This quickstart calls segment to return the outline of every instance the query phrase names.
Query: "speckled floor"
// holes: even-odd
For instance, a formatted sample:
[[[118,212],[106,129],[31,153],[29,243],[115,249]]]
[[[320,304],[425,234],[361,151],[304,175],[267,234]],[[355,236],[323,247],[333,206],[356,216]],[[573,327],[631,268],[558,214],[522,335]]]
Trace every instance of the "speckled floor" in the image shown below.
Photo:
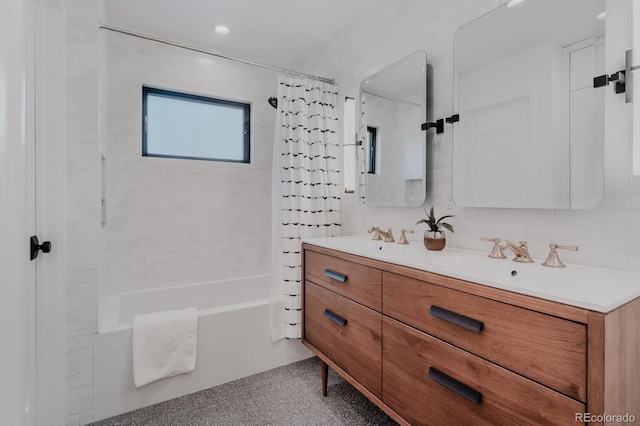
[[[219,425],[229,426],[244,425],[331,426],[346,425],[351,426],[370,425],[391,426],[397,424],[343,379],[330,369],[328,380],[328,397],[321,396],[320,366],[318,358],[312,358],[235,381],[94,423],[94,426],[121,426],[125,425],[146,426],[190,426]]]

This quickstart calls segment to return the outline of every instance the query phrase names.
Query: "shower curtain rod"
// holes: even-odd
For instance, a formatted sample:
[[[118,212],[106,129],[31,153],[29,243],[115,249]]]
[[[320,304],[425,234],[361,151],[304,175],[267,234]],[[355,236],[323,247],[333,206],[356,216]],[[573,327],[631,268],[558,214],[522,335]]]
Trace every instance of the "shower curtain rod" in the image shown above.
[[[279,67],[269,65],[233,57],[200,49],[156,38],[122,29],[106,25],[100,23],[98,28],[107,30],[140,38],[147,40],[180,48],[225,59],[235,61],[241,63],[291,75],[310,78],[326,83],[335,84],[333,79],[317,76]]]

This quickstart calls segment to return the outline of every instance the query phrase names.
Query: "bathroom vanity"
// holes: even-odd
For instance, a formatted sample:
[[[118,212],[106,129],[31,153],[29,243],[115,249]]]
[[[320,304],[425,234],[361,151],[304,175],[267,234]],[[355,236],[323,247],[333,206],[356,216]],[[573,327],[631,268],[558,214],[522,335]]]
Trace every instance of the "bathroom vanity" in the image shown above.
[[[640,422],[640,274],[575,266],[560,269],[543,267],[540,263],[524,264],[487,258],[485,254],[449,248],[440,253],[428,252],[419,244],[402,245],[378,242],[359,236],[307,240],[303,245],[303,343],[322,360],[322,393],[327,394],[327,367],[332,368],[400,424],[515,424],[579,424],[596,416],[634,416]]]

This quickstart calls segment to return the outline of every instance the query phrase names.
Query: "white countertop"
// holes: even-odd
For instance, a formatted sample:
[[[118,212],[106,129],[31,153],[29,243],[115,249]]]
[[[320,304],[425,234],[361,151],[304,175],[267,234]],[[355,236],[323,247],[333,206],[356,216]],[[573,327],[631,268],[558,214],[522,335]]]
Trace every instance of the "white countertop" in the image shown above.
[[[302,240],[307,243],[352,254],[448,276],[489,286],[596,311],[606,313],[640,296],[640,273],[567,264],[567,268],[554,268],[541,266],[544,259],[535,259],[534,263],[529,264],[513,262],[511,255],[506,259],[492,259],[487,256],[491,246],[486,253],[449,247],[441,251],[428,251],[421,243],[413,243],[406,245],[371,240],[371,236],[358,235],[327,238],[313,238]]]

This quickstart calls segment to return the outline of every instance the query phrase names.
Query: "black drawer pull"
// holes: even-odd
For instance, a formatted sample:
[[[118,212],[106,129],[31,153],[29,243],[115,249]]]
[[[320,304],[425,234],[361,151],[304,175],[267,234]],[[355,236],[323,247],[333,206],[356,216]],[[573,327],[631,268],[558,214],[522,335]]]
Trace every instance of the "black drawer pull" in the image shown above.
[[[482,322],[476,320],[439,307],[435,305],[432,305],[429,310],[429,314],[436,317],[455,324],[464,328],[471,331],[478,333],[482,330],[483,326]]]
[[[324,314],[324,316],[328,318],[337,324],[341,326],[345,326],[347,322],[348,321],[344,318],[338,315],[332,311],[328,309],[325,309]]]
[[[475,404],[479,404],[482,396],[481,393],[462,383],[442,372],[433,367],[430,367],[428,377]]]
[[[325,269],[324,274],[326,276],[341,282],[345,282],[347,278],[347,275],[328,269]]]

